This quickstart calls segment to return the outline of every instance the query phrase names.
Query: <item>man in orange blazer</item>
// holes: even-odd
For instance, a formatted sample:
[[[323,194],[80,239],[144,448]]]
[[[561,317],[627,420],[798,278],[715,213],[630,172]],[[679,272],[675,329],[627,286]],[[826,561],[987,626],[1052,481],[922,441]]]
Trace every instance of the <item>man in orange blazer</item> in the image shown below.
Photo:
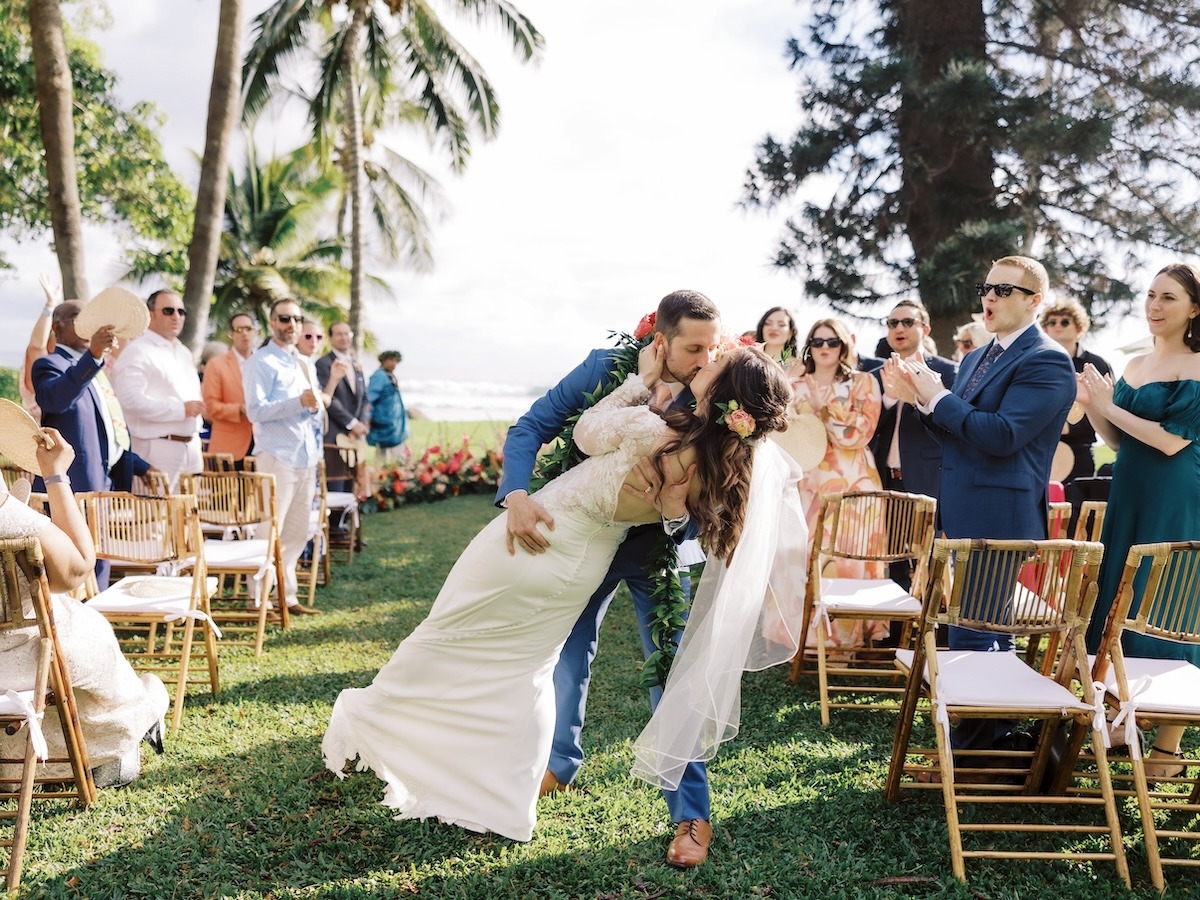
[[[208,449],[209,453],[231,453],[239,469],[242,459],[252,450],[253,430],[246,413],[242,373],[243,364],[253,352],[259,335],[257,323],[249,313],[239,312],[231,316],[229,333],[232,346],[230,351],[212,359],[206,366],[202,386],[204,403],[212,425]]]

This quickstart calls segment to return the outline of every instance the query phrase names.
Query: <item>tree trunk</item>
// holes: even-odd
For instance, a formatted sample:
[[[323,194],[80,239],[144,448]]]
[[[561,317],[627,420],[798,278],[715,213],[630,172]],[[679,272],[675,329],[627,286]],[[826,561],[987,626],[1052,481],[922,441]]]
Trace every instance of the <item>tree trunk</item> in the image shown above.
[[[986,272],[990,260],[1008,251],[1006,247],[974,248],[961,230],[964,223],[996,220],[993,144],[983,115],[963,109],[935,108],[927,91],[945,77],[949,65],[956,61],[986,61],[986,23],[982,0],[900,0],[895,5],[896,38],[904,56],[916,66],[913,78],[906,84],[897,121],[899,149],[903,160],[902,212],[918,272],[922,299],[934,314],[972,306],[967,289]],[[954,259],[963,270],[950,271]],[[976,257],[973,264],[963,256]]]
[[[45,156],[50,212],[55,248],[61,272],[64,297],[85,302],[91,298],[85,275],[85,258],[81,226],[82,217],[77,184],[72,114],[73,90],[58,0],[30,0],[28,10],[36,78],[36,89],[40,112],[40,127]]]
[[[348,323],[353,333],[355,353],[361,355],[363,346],[362,309],[362,290],[364,277],[362,252],[363,240],[362,204],[363,200],[362,145],[362,113],[358,87],[355,54],[367,15],[367,0],[354,0],[351,23],[343,49],[343,60],[347,99],[346,146],[344,150],[344,171],[350,198],[351,225],[350,236],[351,273]]]
[[[185,285],[183,300],[188,316],[180,339],[198,356],[207,337],[208,322],[223,225],[228,177],[228,152],[234,128],[240,114],[241,68],[241,45],[243,10],[242,0],[221,0],[217,42],[206,126],[206,140],[198,188],[193,233],[189,248],[189,267]]]

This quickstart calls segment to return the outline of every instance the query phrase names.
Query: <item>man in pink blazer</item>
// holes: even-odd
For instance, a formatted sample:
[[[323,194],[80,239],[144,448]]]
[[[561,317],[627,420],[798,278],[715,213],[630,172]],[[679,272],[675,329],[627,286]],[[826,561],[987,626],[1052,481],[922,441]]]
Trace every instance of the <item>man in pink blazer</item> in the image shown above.
[[[213,358],[206,366],[202,388],[204,402],[212,424],[208,453],[230,453],[238,464],[252,450],[253,430],[246,413],[242,373],[243,364],[253,352],[259,336],[258,324],[250,314],[241,311],[230,318],[230,337],[232,346],[229,352]]]

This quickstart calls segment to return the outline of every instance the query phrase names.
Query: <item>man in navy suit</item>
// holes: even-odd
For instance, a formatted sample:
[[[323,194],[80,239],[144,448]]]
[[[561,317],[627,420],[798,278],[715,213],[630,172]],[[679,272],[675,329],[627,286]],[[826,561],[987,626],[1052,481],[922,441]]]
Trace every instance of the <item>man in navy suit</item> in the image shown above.
[[[35,361],[30,371],[36,400],[41,410],[41,425],[56,428],[76,452],[67,474],[75,492],[111,490],[114,477],[125,487],[131,483],[134,475],[143,475],[151,466],[130,450],[130,438],[121,408],[103,370],[107,356],[117,343],[112,326],[100,327],[87,342],[75,331],[74,322],[82,306],[76,301],[66,301],[54,309],[52,327],[56,341],[56,351]],[[102,590],[107,585],[108,561],[98,560],[96,566],[97,580]],[[44,489],[36,481],[34,489]]]
[[[985,282],[975,285],[983,307],[983,323],[994,339],[964,358],[952,391],[945,390],[937,373],[927,366],[892,360],[885,365],[884,380],[897,395],[918,404],[932,430],[941,436],[943,449],[939,510],[940,527],[949,538],[1046,539],[1050,465],[1069,409],[1077,394],[1073,361],[1061,346],[1041,331],[1034,321],[1048,288],[1048,275],[1040,262],[1013,255],[994,262]],[[952,739],[955,747],[985,748],[1004,745],[1012,740],[1011,723],[999,720],[969,720],[956,728]],[[953,628],[948,640],[951,649],[1012,650],[1010,636]]]
[[[554,674],[557,716],[553,746],[541,790],[543,795],[572,784],[583,761],[581,735],[592,659],[595,655],[600,624],[619,583],[624,580],[634,600],[645,655],[653,653],[649,624],[655,603],[649,598],[653,584],[645,569],[665,525],[634,526],[619,549],[605,579],[591,599],[567,639]],[[553,517],[527,493],[536,457],[542,445],[554,439],[568,420],[588,403],[585,395],[611,381],[614,350],[593,350],[586,360],[535,403],[508,432],[504,447],[505,467],[495,502],[508,509],[508,543],[510,552],[542,553],[553,539]],[[654,343],[666,349],[660,404],[685,403],[691,399],[687,386],[698,371],[712,360],[720,338],[719,312],[708,298],[695,291],[676,291],[661,300],[656,316]],[[666,854],[669,864],[685,869],[705,861],[711,839],[709,791],[705,766],[697,761],[686,768],[677,791],[663,791],[677,833]],[[650,690],[651,708],[655,707],[663,691],[659,686]],[[672,522],[670,529],[683,528],[682,523]]]

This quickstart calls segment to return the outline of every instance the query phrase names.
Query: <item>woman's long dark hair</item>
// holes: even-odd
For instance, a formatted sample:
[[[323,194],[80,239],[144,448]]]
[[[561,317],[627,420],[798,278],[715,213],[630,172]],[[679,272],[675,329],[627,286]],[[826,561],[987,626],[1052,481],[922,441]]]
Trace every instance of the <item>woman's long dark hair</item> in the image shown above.
[[[791,334],[784,344],[784,351],[790,350],[793,359],[799,356],[797,341],[798,330],[792,313],[784,307],[777,306],[769,309],[762,315],[756,327],[755,339],[759,344],[765,341],[764,330],[768,318],[777,312],[782,312],[787,316]]]
[[[757,347],[742,347],[727,352],[728,360],[709,388],[706,401],[699,404],[705,411],[697,413],[679,410],[667,414],[664,419],[679,434],[656,453],[653,464],[661,479],[665,480],[664,457],[695,448],[697,473],[701,486],[699,497],[694,504],[689,502],[689,513],[699,523],[701,539],[707,551],[727,561],[731,559],[743,529],[755,446],[769,432],[786,429],[788,407],[792,397],[791,388],[780,366]],[[733,401],[754,418],[756,429],[749,437],[743,438],[719,421],[723,412],[717,404],[726,404]]]

